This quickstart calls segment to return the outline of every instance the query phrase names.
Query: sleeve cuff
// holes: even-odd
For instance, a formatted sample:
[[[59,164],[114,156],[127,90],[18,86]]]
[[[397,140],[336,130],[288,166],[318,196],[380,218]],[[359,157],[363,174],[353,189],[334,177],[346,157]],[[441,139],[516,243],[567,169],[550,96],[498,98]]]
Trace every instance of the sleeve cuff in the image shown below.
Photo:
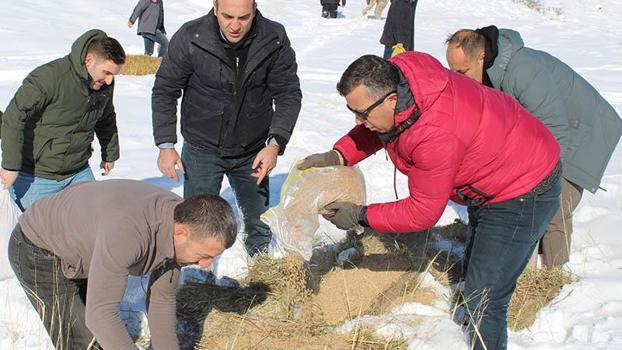
[[[175,148],[175,144],[171,142],[167,142],[159,144],[156,146],[160,149],[173,149]]]

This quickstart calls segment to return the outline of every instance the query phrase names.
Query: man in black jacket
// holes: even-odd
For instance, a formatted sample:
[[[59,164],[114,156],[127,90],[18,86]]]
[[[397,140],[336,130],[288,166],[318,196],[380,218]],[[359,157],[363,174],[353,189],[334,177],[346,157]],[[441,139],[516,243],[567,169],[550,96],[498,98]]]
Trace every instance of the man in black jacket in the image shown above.
[[[184,24],[172,38],[167,53],[156,76],[152,97],[153,124],[155,143],[160,149],[157,166],[164,175],[177,181],[176,167],[185,174],[184,198],[197,194],[219,194],[223,175],[227,175],[242,213],[247,237],[245,242],[248,253],[253,255],[266,249],[271,239],[270,229],[258,219],[268,207],[269,189],[267,176],[276,164],[277,155],[282,154],[294,128],[301,106],[301,96],[295,55],[283,26],[263,17],[256,7],[255,0],[215,0],[213,10],[205,16]],[[184,140],[181,158],[175,149],[177,101],[183,92],[181,111],[181,130]]]
[[[387,59],[391,57],[394,47],[401,44],[401,48],[397,50],[414,51],[414,29],[415,13],[418,0],[391,0],[391,1],[383,31],[380,41],[385,47],[383,58]]]
[[[340,0],[321,0],[320,2],[322,6],[322,17],[325,18],[337,18],[337,10],[339,6],[340,2]],[[346,3],[346,0],[341,0],[341,6],[345,7]]]

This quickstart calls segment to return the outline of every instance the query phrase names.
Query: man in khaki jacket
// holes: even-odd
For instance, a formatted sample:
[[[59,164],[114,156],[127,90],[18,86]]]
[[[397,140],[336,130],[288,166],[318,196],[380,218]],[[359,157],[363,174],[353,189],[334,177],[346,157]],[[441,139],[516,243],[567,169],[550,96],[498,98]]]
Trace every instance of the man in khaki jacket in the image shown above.
[[[109,180],[76,184],[54,195],[35,202],[21,217],[9,241],[9,261],[28,297],[40,316],[56,349],[137,349],[119,316],[118,307],[123,295],[128,275],[140,276],[150,273],[150,281],[147,293],[148,317],[153,349],[179,349],[176,334],[176,289],[181,264],[197,264],[206,269],[213,259],[234,243],[236,234],[236,222],[229,204],[217,195],[199,195],[183,200],[174,193],[138,181],[128,180]]]

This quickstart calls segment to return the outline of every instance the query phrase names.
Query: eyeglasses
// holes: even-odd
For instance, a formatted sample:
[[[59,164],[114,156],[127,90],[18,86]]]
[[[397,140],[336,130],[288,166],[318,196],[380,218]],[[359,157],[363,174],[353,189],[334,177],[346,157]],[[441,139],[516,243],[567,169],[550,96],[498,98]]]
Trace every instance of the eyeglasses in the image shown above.
[[[382,97],[367,108],[365,110],[361,111],[356,110],[352,108],[348,105],[346,103],[346,107],[353,113],[357,116],[361,118],[366,120],[371,112],[377,107],[384,102],[385,99],[390,95],[394,93],[396,93],[396,91],[391,91]]]

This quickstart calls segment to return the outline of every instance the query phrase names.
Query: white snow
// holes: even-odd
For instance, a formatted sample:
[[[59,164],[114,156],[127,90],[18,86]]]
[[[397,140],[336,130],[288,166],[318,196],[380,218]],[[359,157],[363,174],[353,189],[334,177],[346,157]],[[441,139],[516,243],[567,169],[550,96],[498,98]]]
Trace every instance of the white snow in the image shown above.
[[[457,29],[479,27],[494,24],[519,30],[528,46],[547,51],[566,62],[591,82],[613,105],[620,114],[622,107],[622,2],[618,0],[542,0],[543,10],[538,12],[512,0],[487,0],[420,1],[416,18],[416,48],[434,55],[444,63],[444,38]],[[533,326],[518,333],[509,332],[509,349],[622,349],[622,243],[618,230],[622,225],[622,150],[618,145],[601,184],[607,191],[600,191],[595,195],[586,192],[575,216],[575,230],[569,270],[576,275],[577,281],[565,287],[552,303],[540,311]],[[293,161],[310,153],[328,150],[335,141],[352,127],[354,119],[335,89],[336,82],[347,65],[362,54],[370,53],[381,54],[383,49],[378,42],[384,22],[360,17],[364,0],[350,0],[338,20],[321,19],[319,1],[265,0],[258,3],[264,15],[285,25],[297,55],[304,98],[302,112],[287,151],[272,174],[271,205],[278,203],[278,191]],[[37,66],[66,54],[75,38],[88,29],[100,28],[121,41],[128,53],[142,54],[142,39],[125,25],[136,1],[23,0],[3,2],[0,11],[0,109],[4,109],[28,72]],[[110,177],[138,179],[161,186],[181,194],[181,184],[162,178],[156,166],[157,149],[153,146],[150,110],[150,94],[154,77],[118,76],[115,97],[121,144],[121,157]],[[448,303],[440,302],[432,307],[411,303],[399,306],[389,314],[378,317],[363,316],[354,322],[373,324],[381,335],[403,337],[416,349],[467,349],[461,330],[450,320]],[[47,349],[49,343],[37,317],[14,278],[0,282],[0,349]],[[393,201],[393,167],[382,151],[361,164],[370,202]],[[166,4],[166,25],[170,36],[185,22],[208,12],[212,2],[203,0],[168,0]],[[218,276],[242,274],[246,259],[240,244],[221,258]],[[140,299],[143,287],[136,278],[127,294],[122,310],[145,308]],[[464,208],[449,205],[438,224],[447,224],[464,214]],[[327,241],[344,234],[324,223],[317,239]],[[405,178],[398,175],[397,187],[400,198],[408,195]],[[231,188],[225,183],[221,194],[229,201],[234,202]],[[134,318],[126,317],[134,327],[144,321],[140,315]],[[427,281],[441,295],[448,292],[433,281]],[[97,149],[91,163],[95,167],[99,162]]]

